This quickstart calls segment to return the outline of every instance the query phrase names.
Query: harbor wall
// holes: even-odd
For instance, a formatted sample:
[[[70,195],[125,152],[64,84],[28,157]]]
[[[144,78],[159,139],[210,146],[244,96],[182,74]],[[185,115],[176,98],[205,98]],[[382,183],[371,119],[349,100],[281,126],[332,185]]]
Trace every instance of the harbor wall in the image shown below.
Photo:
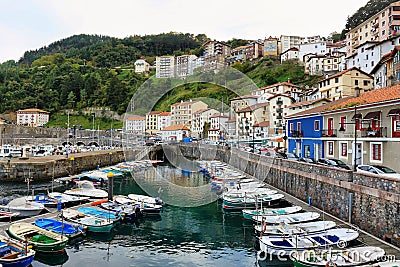
[[[175,151],[168,153],[201,160],[218,160],[223,161],[263,181],[321,209],[345,221],[349,222],[373,235],[400,247],[400,180],[380,177],[372,174],[366,175],[355,173],[351,171],[311,164],[252,154],[235,148],[229,149],[216,146],[192,144],[182,144],[177,147],[167,147],[163,149]]]
[[[117,150],[109,150],[89,152],[74,154],[70,154],[68,157],[64,156],[56,156],[39,158],[17,159],[8,160],[3,158],[0,163],[0,182],[23,182],[29,178],[32,182],[49,181],[54,178],[77,174],[81,173],[83,171],[96,169],[98,166],[101,167],[112,165],[127,160],[135,159],[135,157],[143,151],[139,150],[132,150],[124,151],[121,149]]]

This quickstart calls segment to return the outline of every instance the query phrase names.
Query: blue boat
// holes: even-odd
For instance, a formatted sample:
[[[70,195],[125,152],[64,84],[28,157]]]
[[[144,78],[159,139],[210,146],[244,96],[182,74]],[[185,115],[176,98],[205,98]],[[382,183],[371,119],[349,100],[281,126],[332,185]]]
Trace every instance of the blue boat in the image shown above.
[[[76,227],[70,224],[56,220],[52,219],[44,218],[40,218],[35,220],[35,225],[43,229],[54,232],[59,234],[63,234],[69,237],[75,237],[83,234],[84,232],[84,228],[80,226]]]
[[[80,207],[79,209],[78,207],[78,212],[83,213],[83,214],[93,216],[98,218],[105,219],[115,222],[119,221],[121,219],[121,215],[120,214],[109,211],[106,211],[90,207]]]
[[[0,235],[0,264],[4,267],[25,267],[30,266],[33,260],[35,255],[35,251],[22,243],[16,240],[8,238],[4,236]]]
[[[46,194],[39,194],[35,196],[29,196],[25,197],[27,201],[35,202],[38,203],[42,204],[47,207],[57,207],[57,200],[53,198],[48,197]]]

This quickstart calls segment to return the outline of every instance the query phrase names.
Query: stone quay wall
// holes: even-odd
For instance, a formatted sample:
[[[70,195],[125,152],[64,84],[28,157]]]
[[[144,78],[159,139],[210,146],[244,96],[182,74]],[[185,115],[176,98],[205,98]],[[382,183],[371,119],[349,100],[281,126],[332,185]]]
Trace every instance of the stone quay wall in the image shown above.
[[[81,173],[82,171],[95,169],[99,166],[102,167],[116,164],[125,160],[131,160],[136,158],[136,156],[140,154],[141,150],[133,150],[125,151],[121,150],[109,150],[89,152],[74,154],[70,154],[68,158],[65,156],[56,156],[39,158],[19,159],[15,159],[9,160],[3,158],[0,162],[0,182],[24,182],[28,178],[34,182],[45,181],[49,181],[54,178],[77,174]]]
[[[349,171],[312,164],[281,159],[253,154],[235,148],[229,149],[216,146],[192,144],[182,144],[177,147],[169,147],[164,149],[176,150],[174,152],[189,158],[194,158],[202,160],[218,160],[223,161],[249,174],[306,202],[311,200],[311,204],[345,221],[350,222],[361,229],[395,245],[400,247],[400,180],[379,177],[375,175],[365,175]]]

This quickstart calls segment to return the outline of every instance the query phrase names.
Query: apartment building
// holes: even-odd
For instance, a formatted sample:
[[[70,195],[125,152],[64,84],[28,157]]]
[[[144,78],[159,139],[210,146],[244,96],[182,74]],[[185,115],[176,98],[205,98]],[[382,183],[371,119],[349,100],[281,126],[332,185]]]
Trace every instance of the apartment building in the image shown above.
[[[263,55],[264,57],[273,56],[278,56],[279,54],[278,42],[279,42],[278,38],[275,38],[270,36],[270,37],[265,39],[264,42]]]
[[[158,130],[160,131],[165,128],[171,125],[171,117],[170,112],[162,112],[157,115],[158,124],[157,122]]]
[[[206,123],[210,123],[210,117],[214,115],[219,113],[217,110],[208,108],[206,109],[198,110],[192,114],[191,135],[196,138],[205,138],[204,131],[204,127]]]
[[[224,140],[228,134],[227,128],[226,130],[225,128],[225,124],[227,120],[228,122],[229,117],[223,114],[216,114],[210,117],[210,128],[208,131],[208,138],[213,141]]]
[[[34,127],[42,126],[48,122],[49,120],[49,112],[40,109],[34,108],[28,108],[30,109],[18,110],[17,113],[17,124],[20,125],[24,125]]]
[[[365,43],[369,41],[375,41],[379,42],[387,39],[397,34],[400,30],[400,0],[391,4],[368,19],[356,27],[350,30],[346,35],[346,55],[350,56],[356,53],[356,48],[360,45]]]
[[[149,134],[155,134],[159,132],[158,121],[158,115],[163,112],[160,111],[152,111],[146,114],[146,132]]]
[[[192,115],[197,111],[208,108],[208,105],[201,101],[195,101],[189,100],[191,101],[182,101],[171,105],[171,125],[180,125],[188,127],[190,129],[192,122]]]
[[[171,78],[175,77],[175,57],[173,56],[159,56],[161,57],[156,57],[156,78]]]
[[[183,55],[181,56],[177,56],[176,59],[176,76],[180,78],[184,78],[189,75],[193,75],[194,70],[196,66],[196,62],[197,56],[193,55]]]
[[[344,97],[353,96],[353,97],[359,95],[359,94],[373,89],[373,76],[366,73],[355,67],[352,68],[327,77],[319,82],[318,86],[321,93],[322,98],[326,98],[333,101]]]

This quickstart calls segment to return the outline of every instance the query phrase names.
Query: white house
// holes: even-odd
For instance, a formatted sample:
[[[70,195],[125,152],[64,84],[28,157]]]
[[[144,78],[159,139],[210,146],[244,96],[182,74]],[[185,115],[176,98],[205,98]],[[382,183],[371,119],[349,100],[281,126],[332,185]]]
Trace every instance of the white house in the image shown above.
[[[145,132],[146,118],[147,117],[130,117],[132,118],[127,118],[125,122],[125,127],[126,131],[133,133],[143,133]]]
[[[228,133],[226,128],[225,130],[224,127],[229,118],[228,116],[221,114],[217,114],[210,117],[210,128],[208,131],[208,138],[211,140],[216,141],[221,140],[227,138],[225,137]]]
[[[180,125],[171,125],[161,130],[162,132],[162,140],[167,141],[182,141],[183,139],[184,138],[189,136],[190,130],[186,126]]]
[[[31,109],[18,110],[17,113],[17,124],[20,125],[24,125],[33,127],[42,126],[48,122],[49,120],[49,112],[35,108],[29,108]]]
[[[315,43],[310,43],[300,44],[299,46],[298,55],[299,61],[304,62],[305,62],[304,57],[304,56],[308,54],[321,55],[325,55],[327,52],[327,42],[317,42]]]
[[[171,117],[170,112],[163,112],[157,115],[158,124],[157,122],[158,129],[160,131],[165,128],[170,126],[171,124]]]
[[[197,138],[204,138],[203,134],[205,123],[209,123],[210,121],[210,117],[214,115],[219,113],[217,110],[209,108],[205,109],[204,109],[194,112],[192,115],[192,122],[190,130],[191,130],[191,136]]]
[[[363,71],[367,73],[371,73],[371,72],[379,62],[384,55],[392,51],[396,45],[400,45],[400,37],[396,37],[391,39],[379,42],[375,42],[371,41],[366,42],[356,48],[356,53],[351,56],[347,57],[346,60],[347,68],[349,69],[353,67],[356,67]]]
[[[147,73],[149,72],[150,64],[148,63],[143,59],[139,59],[134,62],[135,69],[135,73],[144,74],[142,73]]]
[[[175,57],[173,56],[159,56],[161,57],[156,57],[156,78],[173,78],[175,75]]]
[[[281,63],[288,60],[294,59],[298,59],[299,57],[299,52],[298,48],[293,47],[281,53]]]

